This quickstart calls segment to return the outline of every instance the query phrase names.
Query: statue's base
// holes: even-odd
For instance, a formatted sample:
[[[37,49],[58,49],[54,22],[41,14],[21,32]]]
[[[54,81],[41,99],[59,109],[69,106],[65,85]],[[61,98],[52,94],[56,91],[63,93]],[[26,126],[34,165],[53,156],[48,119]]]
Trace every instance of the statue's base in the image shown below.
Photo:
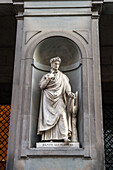
[[[70,147],[79,148],[80,147],[79,142],[69,142],[69,144],[67,144],[64,142],[38,142],[40,143],[36,143],[36,148],[43,147]]]

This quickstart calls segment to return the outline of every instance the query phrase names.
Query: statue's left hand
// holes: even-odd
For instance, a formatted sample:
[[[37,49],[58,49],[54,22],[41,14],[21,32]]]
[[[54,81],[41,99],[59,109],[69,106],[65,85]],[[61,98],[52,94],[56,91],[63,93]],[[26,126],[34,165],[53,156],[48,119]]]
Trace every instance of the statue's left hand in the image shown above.
[[[74,99],[75,97],[75,93],[71,92],[68,94],[69,97]]]

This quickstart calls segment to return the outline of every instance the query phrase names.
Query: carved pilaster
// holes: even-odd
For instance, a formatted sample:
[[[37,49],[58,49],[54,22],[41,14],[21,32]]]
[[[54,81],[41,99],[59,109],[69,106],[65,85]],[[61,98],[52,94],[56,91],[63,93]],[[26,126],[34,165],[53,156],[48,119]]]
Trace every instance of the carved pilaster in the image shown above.
[[[96,18],[94,17],[98,18],[100,15],[102,10],[103,0],[92,0],[92,18]]]

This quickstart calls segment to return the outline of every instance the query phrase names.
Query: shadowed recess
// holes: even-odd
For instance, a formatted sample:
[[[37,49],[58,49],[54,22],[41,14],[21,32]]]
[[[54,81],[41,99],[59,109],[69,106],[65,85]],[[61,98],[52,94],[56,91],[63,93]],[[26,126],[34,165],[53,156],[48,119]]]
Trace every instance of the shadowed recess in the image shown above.
[[[77,45],[71,40],[67,38],[59,36],[52,36],[54,37],[50,37],[43,40],[37,45],[35,50],[34,52],[34,56],[33,56],[35,61],[41,64],[45,65],[50,66],[50,59],[54,57],[59,56],[61,58],[62,62],[61,61],[61,66],[67,66],[71,65],[75,63],[79,60],[80,51]]]

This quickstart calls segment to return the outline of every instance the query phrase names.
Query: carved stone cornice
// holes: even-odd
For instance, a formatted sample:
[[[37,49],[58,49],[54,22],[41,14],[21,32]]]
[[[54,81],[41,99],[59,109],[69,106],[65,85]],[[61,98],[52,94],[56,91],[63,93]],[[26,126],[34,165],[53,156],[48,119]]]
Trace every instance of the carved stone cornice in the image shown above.
[[[102,8],[103,2],[103,0],[89,0],[91,1],[84,0],[85,7],[81,2],[80,0],[70,1],[72,2],[71,5],[69,5],[67,0],[65,1],[66,3],[62,4],[65,6],[59,7],[59,5],[57,6],[53,5],[53,4],[51,0],[50,2],[50,6],[51,12],[50,10],[48,14],[47,7],[49,10],[49,6],[47,5],[44,6],[44,4],[43,0],[41,0],[39,2],[39,4],[38,4],[38,0],[13,0],[14,9],[15,9],[18,18],[24,17],[23,16],[24,13],[24,16],[36,16],[55,15],[81,15],[79,16],[88,15],[92,16],[92,18],[98,18],[100,16]],[[28,7],[24,6],[24,2],[28,3],[30,5],[26,6]],[[57,9],[56,13],[52,11],[52,8]],[[64,14],[60,9],[62,8],[64,10],[65,8]],[[37,13],[35,12],[34,14],[34,9],[37,9]],[[73,12],[72,8],[75,8],[75,11]],[[42,2],[43,5],[41,6],[39,5]],[[32,3],[36,5],[33,6],[31,5]],[[45,12],[43,14],[43,10],[44,8]],[[57,3],[60,0],[56,0]],[[42,13],[40,13],[41,9],[42,11]],[[53,6],[51,6],[51,2],[52,4]],[[32,10],[32,14],[31,12],[30,10]],[[58,10],[60,10],[60,11],[59,13]],[[83,10],[84,8],[85,10],[85,11]],[[80,10],[81,7],[81,12]],[[53,2],[55,2],[54,0]],[[40,7],[40,11],[39,10]],[[27,10],[27,14],[26,12]],[[46,0],[45,1],[46,3]],[[82,1],[83,3],[83,0]]]
[[[13,4],[16,15],[16,19],[18,20],[22,20],[23,19],[24,5],[24,1],[22,0],[21,1],[17,0],[13,0]]]
[[[103,0],[92,0],[92,18],[98,18],[100,15],[102,10]]]
[[[22,1],[16,1],[18,0],[14,1],[16,0],[13,1],[14,8],[16,12],[17,15],[19,12],[23,12],[24,10],[24,1],[20,0]]]

